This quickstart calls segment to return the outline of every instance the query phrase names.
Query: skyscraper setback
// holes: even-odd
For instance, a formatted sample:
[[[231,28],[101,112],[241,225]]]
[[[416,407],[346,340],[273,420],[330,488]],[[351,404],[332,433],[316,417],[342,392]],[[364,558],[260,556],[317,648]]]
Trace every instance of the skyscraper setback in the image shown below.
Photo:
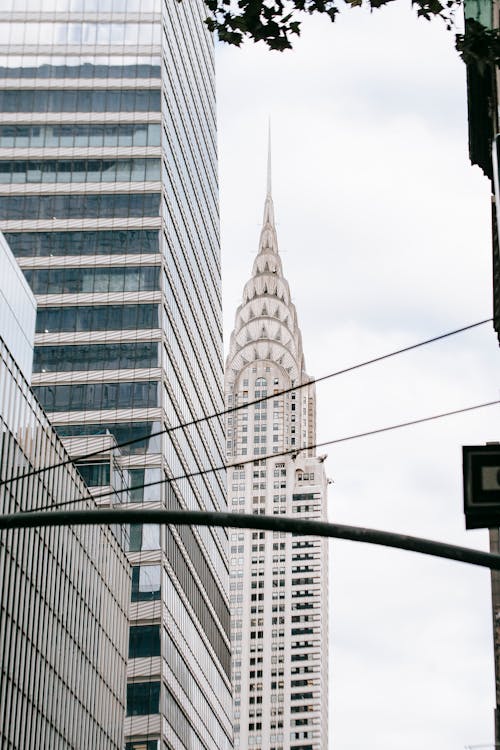
[[[113,457],[131,483],[131,500],[155,507],[225,510],[224,479],[216,473],[160,484],[162,480],[224,463],[223,426],[215,419],[158,436],[162,430],[221,410],[223,405],[221,314],[213,43],[202,22],[207,12],[200,0],[17,0],[8,0],[0,14],[0,225],[36,296],[38,309],[32,386],[73,456],[116,442],[135,440]],[[133,570],[125,739],[127,750],[173,747],[229,748],[231,744],[229,618],[227,595],[226,533],[220,529],[161,528],[145,525],[131,527],[129,557]],[[108,458],[97,457],[81,470],[95,493],[109,482],[112,466]]]
[[[309,536],[288,535],[282,532],[232,531],[230,542],[230,601],[232,621],[232,675],[234,699],[234,746],[243,750],[327,750],[328,740],[328,541]],[[271,190],[271,172],[269,155],[267,189],[259,247],[250,279],[244,287],[242,304],[237,309],[225,374],[225,406],[240,408],[227,416],[227,452],[229,464],[228,491],[232,511],[326,520],[326,480],[322,458],[314,454],[316,425],[315,387],[306,373],[300,329],[279,255]],[[244,409],[245,404],[263,398],[268,399]]]

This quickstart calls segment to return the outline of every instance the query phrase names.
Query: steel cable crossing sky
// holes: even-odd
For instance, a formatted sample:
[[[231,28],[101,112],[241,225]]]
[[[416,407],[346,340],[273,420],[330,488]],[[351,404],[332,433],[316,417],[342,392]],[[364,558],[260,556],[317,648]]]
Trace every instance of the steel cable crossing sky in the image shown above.
[[[267,461],[289,455],[294,456],[302,452],[375,435],[441,419],[452,416],[481,409],[500,404],[500,399],[478,404],[391,425],[375,429],[301,447],[297,446],[292,449],[259,457],[259,461]],[[128,491],[167,484],[184,479],[220,471],[224,471],[231,467],[235,464],[224,464],[217,467],[211,467],[183,474],[133,486],[120,488],[94,495],[95,500],[119,495]],[[48,510],[80,502],[84,498],[78,498],[71,501],[39,507],[37,511]],[[253,464],[255,457],[248,459],[236,461],[238,465]],[[26,474],[18,477],[14,477],[9,481],[19,481],[31,475]]]
[[[140,442],[146,438],[155,437],[204,422],[213,419],[220,418],[234,412],[265,402],[282,395],[300,390],[307,386],[319,383],[408,352],[481,326],[492,321],[492,317],[473,323],[433,337],[356,364],[311,380],[306,384],[299,384],[283,390],[276,394],[272,394],[216,412],[210,415],[197,418],[190,421],[160,430],[149,435],[117,443],[113,448],[122,448]],[[28,478],[62,466],[95,456],[109,451],[109,447],[94,451],[54,464],[48,465],[20,475],[0,481],[0,486],[10,482]],[[307,446],[311,448],[331,444],[332,441],[314,446]]]

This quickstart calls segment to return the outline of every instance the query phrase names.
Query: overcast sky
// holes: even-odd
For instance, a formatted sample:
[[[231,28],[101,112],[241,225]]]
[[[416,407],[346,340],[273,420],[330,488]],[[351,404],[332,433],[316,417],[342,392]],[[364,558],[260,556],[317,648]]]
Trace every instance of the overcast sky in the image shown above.
[[[257,247],[265,192],[267,117],[271,115],[273,135],[273,188],[280,250],[301,326],[308,373],[317,376],[492,315],[489,181],[468,162],[465,69],[454,49],[454,38],[439,24],[417,20],[407,4],[398,3],[371,15],[358,9],[346,10],[334,25],[323,19],[308,19],[293,52],[273,54],[260,45],[247,44],[239,50],[220,45],[217,54],[221,211],[226,344]],[[330,747],[339,750],[378,748],[385,750],[456,750],[493,741],[494,694],[489,577],[488,571],[408,553],[345,542],[332,542]],[[461,446],[500,439],[498,406],[487,410],[330,447],[326,473],[334,479],[328,502],[331,521],[396,531],[487,549],[486,531],[465,532],[462,508]],[[325,440],[499,398],[499,347],[490,325],[318,386],[318,440]]]

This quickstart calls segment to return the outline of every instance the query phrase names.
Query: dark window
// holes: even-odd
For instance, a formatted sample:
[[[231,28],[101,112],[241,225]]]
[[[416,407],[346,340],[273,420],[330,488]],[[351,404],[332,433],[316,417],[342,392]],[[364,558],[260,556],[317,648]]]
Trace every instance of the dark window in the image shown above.
[[[157,230],[115,230],[113,231],[79,231],[57,232],[33,232],[5,233],[6,239],[16,257],[88,255],[115,254],[132,254],[159,253],[159,236]]]
[[[160,146],[160,124],[153,123],[107,124],[71,123],[69,124],[22,125],[0,125],[0,146],[9,148],[16,147],[49,147],[53,146],[66,147],[77,147],[140,146]]]
[[[80,65],[57,65],[43,64],[39,66],[25,67],[0,67],[0,78],[6,78],[106,78],[147,78],[160,77],[160,66],[144,64],[120,65],[97,65],[90,63],[84,63]]]
[[[88,464],[78,464],[77,467],[85,482],[89,487],[98,486],[105,486],[110,485],[110,463],[90,463]]]
[[[133,112],[160,111],[160,91],[156,89],[117,90],[61,89],[7,89],[0,92],[0,112],[22,112]]]
[[[135,342],[133,343],[62,346],[50,346],[36,347],[34,353],[33,368],[34,372],[77,371],[117,369],[149,368],[158,366],[158,344],[149,342]]]
[[[74,385],[35,386],[33,389],[37,397],[46,410],[50,412],[89,410],[98,410],[128,408],[146,408],[158,406],[158,383],[154,381],[142,381],[137,382],[101,383],[90,383]]]
[[[122,193],[109,194],[103,193],[98,195],[92,194],[66,194],[3,196],[0,201],[0,219],[5,220],[25,219],[28,215],[32,220],[79,218],[101,218],[158,216],[160,195],[155,193]]]
[[[131,601],[135,602],[140,601],[151,601],[160,599],[160,566],[153,566],[145,565],[143,566],[136,566],[132,567],[132,578]]]
[[[127,684],[127,715],[132,716],[154,714],[159,713],[160,681],[156,682],[148,682],[144,683],[140,682]]]
[[[130,266],[103,268],[99,267],[79,268],[62,268],[27,270],[23,273],[35,294],[75,293],[88,292],[152,291],[159,289],[159,267],[154,266],[131,267]]]
[[[145,626],[131,626],[129,632],[129,658],[136,658],[156,656],[160,655],[160,625],[147,625]]]
[[[81,331],[126,330],[158,328],[159,322],[158,305],[106,305],[104,306],[61,307],[39,308],[37,313],[36,328],[37,333],[46,333],[68,331],[72,332]]]
[[[137,181],[142,182],[150,180],[158,180],[160,176],[160,159],[140,159],[76,160],[72,161],[62,160],[0,161],[0,184],[55,183]]]
[[[148,437],[153,433],[158,433],[161,427],[159,422],[130,423],[111,424],[107,423],[99,424],[57,425],[56,430],[60,437],[82,437],[92,435],[104,435],[109,434],[113,435],[119,444],[130,441],[135,441],[120,450],[126,454],[133,454],[156,453],[160,452],[160,436]],[[139,484],[135,481],[131,480],[133,484]],[[141,491],[137,488],[136,492]]]

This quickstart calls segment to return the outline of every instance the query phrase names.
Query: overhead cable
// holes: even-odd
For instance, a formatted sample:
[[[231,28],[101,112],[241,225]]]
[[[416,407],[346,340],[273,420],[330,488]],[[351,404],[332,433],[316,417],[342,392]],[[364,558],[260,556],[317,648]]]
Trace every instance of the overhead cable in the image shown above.
[[[112,446],[113,450],[125,447],[142,441],[147,440],[182,429],[188,428],[210,420],[220,418],[249,407],[254,406],[310,386],[394,357],[481,326],[492,321],[492,317],[453,330],[399,349],[327,374],[316,378],[311,378],[308,382],[292,386],[275,393],[250,401],[233,406],[206,416],[196,418],[184,423],[165,428],[140,437],[127,440]],[[109,452],[110,446],[74,457],[15,476],[0,481],[0,486],[12,482],[26,479],[66,465],[72,464]]]
[[[255,456],[244,460],[238,459],[231,463],[225,463],[216,467],[209,467],[173,477],[169,477],[136,486],[120,488],[98,494],[93,496],[94,500],[115,496],[131,490],[143,489],[201,476],[212,473],[259,462],[265,462],[288,456],[296,457],[301,453],[316,449],[396,430],[488,407],[500,404],[500,399],[445,412],[440,413],[358,433],[301,447],[297,446],[277,453]],[[36,508],[36,511],[47,510],[78,503],[88,498],[81,497],[71,501],[62,502]],[[33,512],[26,509],[26,513]]]

